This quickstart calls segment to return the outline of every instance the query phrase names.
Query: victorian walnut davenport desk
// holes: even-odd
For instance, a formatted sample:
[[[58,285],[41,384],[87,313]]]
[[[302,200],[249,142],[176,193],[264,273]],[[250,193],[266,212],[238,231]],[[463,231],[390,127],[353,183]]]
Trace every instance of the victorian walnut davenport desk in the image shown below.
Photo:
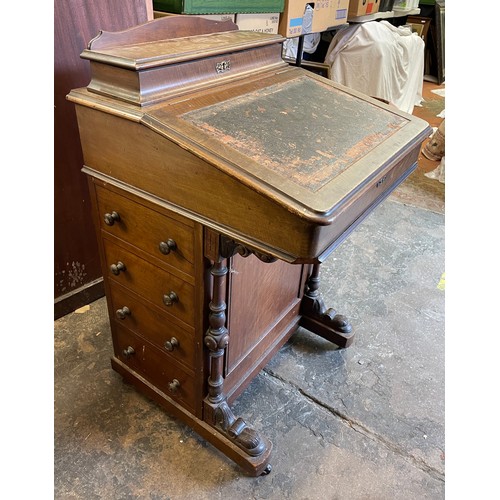
[[[347,318],[326,307],[320,295],[319,265],[354,228],[414,170],[422,142],[431,132],[427,123],[281,60],[283,37],[240,30],[231,22],[218,22],[186,16],[163,17],[119,33],[100,32],[81,54],[90,61],[92,78],[87,88],[72,90],[67,99],[75,103],[84,158],[83,172],[88,176],[97,232],[113,341],[112,367],[133,385],[196,431],[252,475],[269,473],[272,443],[229,409],[232,402],[300,325],[344,348],[351,343],[354,334]]]

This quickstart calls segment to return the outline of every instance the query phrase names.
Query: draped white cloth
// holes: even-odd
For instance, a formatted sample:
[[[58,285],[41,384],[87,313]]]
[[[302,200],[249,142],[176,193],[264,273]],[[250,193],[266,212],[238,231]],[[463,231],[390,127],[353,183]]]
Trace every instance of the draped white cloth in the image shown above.
[[[385,21],[373,21],[354,25],[338,31],[331,42],[324,61],[331,67],[331,80],[371,96],[385,99],[403,111],[412,114],[415,105],[420,105],[422,98],[424,67],[424,41],[408,28],[396,27]]]

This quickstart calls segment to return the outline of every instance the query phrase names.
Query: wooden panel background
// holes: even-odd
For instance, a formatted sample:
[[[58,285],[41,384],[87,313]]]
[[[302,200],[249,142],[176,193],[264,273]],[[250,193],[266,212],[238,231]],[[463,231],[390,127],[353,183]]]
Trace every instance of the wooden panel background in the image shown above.
[[[55,319],[103,295],[103,290],[96,238],[90,213],[90,203],[86,178],[81,172],[83,160],[74,105],[65,99],[71,89],[86,86],[90,80],[89,62],[81,59],[80,55],[90,40],[96,36],[100,30],[119,31],[153,19],[152,0],[93,0],[89,2],[76,2],[72,0],[55,0],[54,5],[54,211],[54,275]]]

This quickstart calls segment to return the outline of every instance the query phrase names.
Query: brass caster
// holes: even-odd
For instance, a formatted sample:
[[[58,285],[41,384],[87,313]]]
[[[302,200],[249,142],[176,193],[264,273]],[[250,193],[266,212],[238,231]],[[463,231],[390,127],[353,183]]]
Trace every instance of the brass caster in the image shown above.
[[[272,468],[271,464],[268,464],[261,474],[261,476],[269,475],[272,470]]]

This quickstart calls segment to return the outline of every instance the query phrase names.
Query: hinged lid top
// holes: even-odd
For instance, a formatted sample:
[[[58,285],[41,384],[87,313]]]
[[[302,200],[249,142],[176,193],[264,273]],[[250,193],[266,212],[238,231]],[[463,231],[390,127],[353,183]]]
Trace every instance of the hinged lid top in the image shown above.
[[[274,85],[210,106],[186,113],[182,117],[212,137],[241,153],[261,166],[262,170],[272,172],[315,194],[354,163],[368,154],[408,123],[407,119],[304,75],[297,79]]]
[[[221,80],[233,79],[274,67],[281,67],[285,65],[281,57],[282,43],[284,39],[281,35],[267,34],[250,31],[239,31],[237,25],[230,21],[221,22],[190,16],[168,16],[119,32],[100,32],[82,53],[81,57],[90,61],[92,78],[87,88],[92,92],[126,101],[141,106],[153,104],[185,91],[219,84]]]
[[[99,49],[86,49],[82,52],[81,57],[87,59],[133,70],[139,70],[208,57],[276,43],[282,41],[281,35],[271,35],[250,31],[228,31],[177,38],[130,44]]]

